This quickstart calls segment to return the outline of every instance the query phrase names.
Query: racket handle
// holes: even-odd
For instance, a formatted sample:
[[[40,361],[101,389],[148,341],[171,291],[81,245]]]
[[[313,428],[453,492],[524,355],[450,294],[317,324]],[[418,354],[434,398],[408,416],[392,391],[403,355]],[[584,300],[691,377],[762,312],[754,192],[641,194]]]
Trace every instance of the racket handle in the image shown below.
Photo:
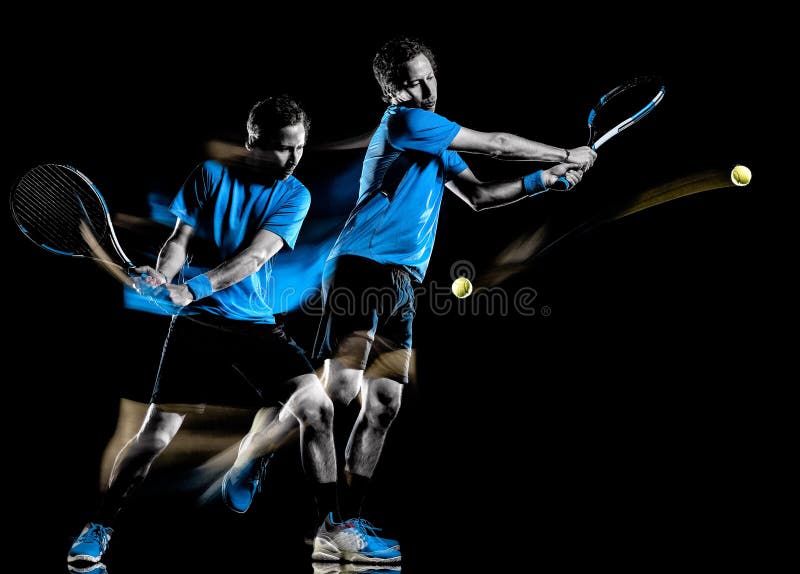
[[[557,191],[565,191],[569,190],[571,186],[567,179],[563,176],[558,178],[558,180],[551,185],[549,189]]]

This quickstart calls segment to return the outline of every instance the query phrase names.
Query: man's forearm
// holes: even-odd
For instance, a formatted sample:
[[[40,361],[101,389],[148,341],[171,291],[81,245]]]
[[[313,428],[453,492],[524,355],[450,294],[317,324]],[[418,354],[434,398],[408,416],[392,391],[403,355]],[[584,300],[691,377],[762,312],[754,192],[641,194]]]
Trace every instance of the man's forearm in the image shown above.
[[[473,208],[477,211],[503,206],[520,200],[526,198],[529,194],[525,189],[521,179],[516,179],[511,181],[483,183],[476,186],[476,192],[472,204]]]
[[[214,291],[218,291],[237,283],[260,269],[268,259],[268,254],[264,249],[253,247],[248,247],[230,259],[224,262],[215,268],[205,273],[211,283]]]
[[[566,148],[556,147],[520,137],[512,134],[504,133],[499,133],[494,136],[498,139],[498,144],[499,154],[492,154],[499,159],[551,162],[562,162],[567,159],[568,153]]]
[[[588,169],[594,161],[596,153],[587,146],[569,149],[548,145],[512,134],[503,132],[481,132],[462,127],[447,148],[459,152],[486,154],[497,159],[550,162],[555,163],[573,163],[582,166],[584,170]]]
[[[163,274],[168,284],[176,276],[183,266],[186,256],[186,251],[184,247],[173,241],[167,241],[160,251],[156,266],[156,270]]]

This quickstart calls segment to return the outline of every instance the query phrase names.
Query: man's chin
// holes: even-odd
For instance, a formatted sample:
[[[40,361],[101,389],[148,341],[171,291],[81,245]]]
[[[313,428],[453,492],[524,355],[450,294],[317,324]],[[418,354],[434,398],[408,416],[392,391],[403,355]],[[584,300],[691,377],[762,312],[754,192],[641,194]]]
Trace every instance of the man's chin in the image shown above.
[[[295,172],[294,168],[290,169],[286,169],[275,166],[272,167],[265,170],[269,175],[275,179],[280,180],[285,180],[289,178]]]
[[[421,102],[420,103],[419,107],[427,111],[431,111],[431,112],[435,111],[437,101],[438,100],[435,99],[431,100],[425,100]]]

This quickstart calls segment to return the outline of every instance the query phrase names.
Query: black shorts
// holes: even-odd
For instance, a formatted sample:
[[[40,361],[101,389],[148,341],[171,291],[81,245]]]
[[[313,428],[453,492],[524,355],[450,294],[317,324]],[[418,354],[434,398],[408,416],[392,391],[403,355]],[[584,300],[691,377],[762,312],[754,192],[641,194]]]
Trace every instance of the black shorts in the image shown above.
[[[177,316],[172,318],[162,354],[151,402],[176,410],[203,411],[206,403],[246,407],[260,407],[287,400],[292,390],[287,382],[295,377],[315,372],[303,351],[278,325],[268,325],[214,318],[207,323],[191,318]]]
[[[326,265],[323,281],[324,310],[317,334],[313,354],[315,359],[337,358],[345,367],[366,370],[366,376],[387,378],[403,383],[408,383],[412,344],[412,325],[415,314],[415,288],[418,284],[406,270],[400,266],[381,264],[369,259],[345,254]]]

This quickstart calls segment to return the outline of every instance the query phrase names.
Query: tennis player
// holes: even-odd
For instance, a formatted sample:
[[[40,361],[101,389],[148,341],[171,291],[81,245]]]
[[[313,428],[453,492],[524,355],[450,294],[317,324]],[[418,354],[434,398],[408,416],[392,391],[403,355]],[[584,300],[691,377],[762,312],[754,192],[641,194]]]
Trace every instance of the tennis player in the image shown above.
[[[118,513],[149,472],[150,466],[175,437],[188,412],[201,412],[215,390],[241,382],[253,390],[253,397],[261,406],[275,399],[285,405],[278,419],[295,418],[301,429],[301,449],[305,469],[313,480],[320,514],[336,513],[336,465],[332,431],[332,404],[302,349],[276,324],[270,294],[272,257],[282,249],[292,249],[310,205],[310,193],[292,174],[302,157],[310,122],[304,110],[287,95],[263,99],[251,108],[247,123],[246,163],[234,166],[208,160],[193,170],[169,207],[177,219],[173,232],[160,251],[155,268],[143,267],[136,270],[147,275],[146,284],[166,289],[172,302],[183,309],[173,316],[165,342],[150,405],[141,428],[117,456],[103,501],[69,550],[68,561],[99,562],[108,547]],[[241,455],[271,431],[269,425],[246,437],[236,463],[223,480],[224,502],[239,513],[247,510],[258,487],[266,459],[253,459]],[[205,252],[206,262],[194,260],[191,268],[185,264],[191,244],[193,253]]]
[[[357,202],[328,257],[323,275],[324,312],[315,343],[314,358],[327,360],[326,390],[335,403],[348,404],[360,393],[361,408],[345,449],[347,489],[341,499],[342,515],[359,517],[366,492],[381,453],[387,432],[400,407],[403,387],[407,383],[412,344],[412,325],[415,314],[414,288],[422,282],[431,256],[444,189],[448,189],[476,210],[503,206],[545,191],[563,175],[572,186],[578,183],[597,157],[589,147],[569,149],[547,145],[506,133],[486,133],[469,129],[436,113],[438,98],[435,57],[429,48],[415,39],[401,37],[383,44],[374,59],[373,71],[388,106],[369,143],[363,165]],[[498,159],[550,162],[558,164],[523,177],[491,182],[479,181],[457,152],[481,153]],[[318,559],[337,554],[339,524],[331,514],[317,532],[313,556]],[[399,551],[397,540],[381,539],[382,543]]]

